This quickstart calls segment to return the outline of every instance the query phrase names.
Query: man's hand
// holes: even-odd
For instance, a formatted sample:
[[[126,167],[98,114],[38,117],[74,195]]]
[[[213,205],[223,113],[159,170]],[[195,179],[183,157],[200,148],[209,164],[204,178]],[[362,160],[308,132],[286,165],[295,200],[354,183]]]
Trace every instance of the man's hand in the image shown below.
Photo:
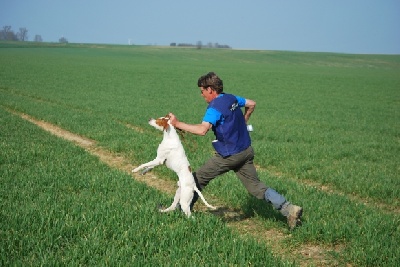
[[[248,99],[246,99],[245,108],[244,117],[246,122],[246,124],[249,119],[255,108],[256,104],[256,102],[252,100]]]
[[[170,122],[172,126],[176,127],[176,125],[179,121],[173,113],[169,113],[170,121]]]
[[[170,124],[176,128],[189,132],[193,134],[199,135],[203,136],[204,135],[208,132],[208,130],[212,128],[212,124],[203,121],[201,124],[189,124],[179,121],[173,113],[169,113],[170,120]]]

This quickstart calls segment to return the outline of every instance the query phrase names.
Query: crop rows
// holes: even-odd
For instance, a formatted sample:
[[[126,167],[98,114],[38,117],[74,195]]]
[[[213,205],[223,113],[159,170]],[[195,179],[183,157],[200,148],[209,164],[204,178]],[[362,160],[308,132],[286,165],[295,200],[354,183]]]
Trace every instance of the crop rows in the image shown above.
[[[8,46],[0,49],[2,63],[0,67],[1,161],[1,240],[1,260],[5,265],[41,263],[48,266],[56,263],[93,265],[134,263],[163,265],[167,257],[171,264],[238,265],[315,265],[394,266],[399,264],[399,177],[399,80],[400,60],[399,56],[356,55],[255,51],[164,49],[140,47],[106,47],[99,49],[86,46],[17,48]],[[194,220],[188,220],[178,212],[168,215],[156,213],[156,205],[170,203],[172,196],[167,190],[157,190],[134,179],[127,172],[128,165],[104,164],[100,151],[135,165],[153,159],[161,136],[146,124],[149,117],[161,116],[171,111],[184,121],[198,124],[206,105],[198,93],[195,80],[210,69],[216,71],[224,80],[225,90],[256,100],[258,108],[250,120],[255,129],[252,136],[260,178],[305,209],[303,226],[292,232],[287,231],[285,219],[265,203],[249,196],[232,172],[213,181],[204,192],[206,198],[216,201],[225,213],[214,216],[198,206]],[[42,130],[21,118],[22,113],[93,141],[97,150],[77,147]],[[213,152],[209,143],[213,136],[200,137],[185,135],[183,142],[193,169],[198,168]],[[176,180],[175,174],[162,166],[152,172],[164,186]]]

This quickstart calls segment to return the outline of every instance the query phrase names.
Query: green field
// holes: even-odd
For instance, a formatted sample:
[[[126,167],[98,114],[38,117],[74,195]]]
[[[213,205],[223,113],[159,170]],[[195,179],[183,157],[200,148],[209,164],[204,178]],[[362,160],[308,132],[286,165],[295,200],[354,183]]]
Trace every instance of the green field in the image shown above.
[[[248,51],[127,46],[0,43],[0,206],[0,266],[18,265],[77,265],[258,266],[334,266],[400,266],[400,167],[400,55],[362,55],[268,51]],[[153,159],[162,135],[147,124],[148,119],[172,112],[181,120],[190,123],[200,123],[206,107],[197,87],[197,77],[214,70],[224,81],[224,90],[257,101],[257,107],[250,120],[255,130],[251,134],[260,179],[286,196],[291,201],[304,207],[303,225],[291,233],[287,228],[285,219],[264,202],[250,197],[232,172],[214,180],[203,192],[209,202],[244,214],[234,222],[201,209],[194,213],[194,219],[188,219],[181,213],[159,214],[156,208],[159,203],[169,205],[173,196],[143,184],[121,169],[111,167],[84,149],[51,134],[20,117],[22,113],[95,141],[97,146],[114,155],[125,158],[135,166]],[[204,137],[185,135],[183,142],[192,167],[195,171],[214,152],[210,143],[214,136],[210,133]],[[161,181],[177,181],[175,174],[163,166],[152,171]],[[314,257],[311,248],[317,248],[321,255]]]

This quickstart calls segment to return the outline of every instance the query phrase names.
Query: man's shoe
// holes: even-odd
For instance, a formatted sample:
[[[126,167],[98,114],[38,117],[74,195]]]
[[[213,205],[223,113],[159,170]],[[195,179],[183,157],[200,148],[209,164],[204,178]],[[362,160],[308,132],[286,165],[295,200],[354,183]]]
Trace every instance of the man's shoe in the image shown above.
[[[302,207],[288,203],[281,209],[281,213],[286,217],[287,217],[288,227],[289,225],[290,230],[293,230],[296,226],[301,225],[301,218],[303,210]]]
[[[288,210],[289,208],[289,214],[287,217],[288,227],[289,225],[290,230],[293,230],[296,226],[301,225],[301,218],[303,210],[302,207],[294,205],[289,205]]]

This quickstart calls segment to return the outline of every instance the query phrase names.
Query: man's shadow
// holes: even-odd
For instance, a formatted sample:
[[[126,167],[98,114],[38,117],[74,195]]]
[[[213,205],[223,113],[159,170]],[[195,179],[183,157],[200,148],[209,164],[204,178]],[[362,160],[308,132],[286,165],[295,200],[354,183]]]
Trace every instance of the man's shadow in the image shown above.
[[[223,221],[228,223],[231,222],[236,222],[248,219],[256,216],[267,219],[276,221],[285,222],[286,224],[286,218],[278,211],[274,209],[272,205],[263,200],[256,199],[255,196],[247,195],[247,199],[241,207],[235,209],[223,206],[218,207],[217,210],[209,210],[209,212],[215,215],[220,217]]]
[[[247,200],[246,202],[241,208],[246,216],[251,217],[259,216],[259,217],[268,219],[272,219],[276,221],[280,221],[285,222],[287,221],[286,217],[282,215],[279,211],[273,208],[272,204],[269,203],[264,200],[260,200],[250,195],[247,196]]]

